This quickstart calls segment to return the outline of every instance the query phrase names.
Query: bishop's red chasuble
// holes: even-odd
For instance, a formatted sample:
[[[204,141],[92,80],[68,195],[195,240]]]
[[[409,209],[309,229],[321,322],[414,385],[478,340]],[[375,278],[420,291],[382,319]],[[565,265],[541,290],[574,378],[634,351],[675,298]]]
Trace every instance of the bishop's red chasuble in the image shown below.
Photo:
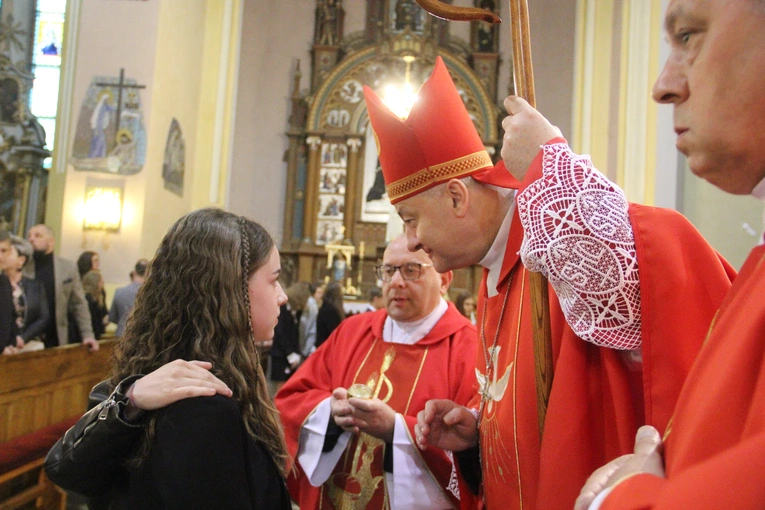
[[[709,335],[688,377],[678,400],[674,417],[665,434],[664,448],[666,479],[648,475],[637,475],[617,484],[601,506],[601,510],[624,509],[752,509],[765,507],[765,299],[765,246],[759,246],[751,252],[723,303],[709,331]]]
[[[542,442],[538,422],[528,273],[518,256],[524,233],[517,214],[513,218],[496,296],[488,298],[485,271],[478,304],[479,341],[475,367],[485,395],[480,420],[480,449],[485,501],[488,509],[570,509],[589,474],[605,463],[632,450],[637,427],[646,423],[665,430],[681,387],[703,341],[708,326],[727,291],[734,271],[703,239],[684,217],[671,210],[629,205],[629,219],[633,231],[640,275],[642,372],[628,367],[620,351],[591,344],[577,337],[566,322],[552,287],[550,291],[554,376]],[[524,186],[541,177],[541,155],[528,173]],[[478,397],[472,405],[480,406]]]
[[[356,383],[368,384],[376,396],[404,417],[413,445],[416,416],[429,399],[448,399],[466,405],[476,392],[474,369],[476,346],[476,328],[450,304],[447,311],[426,337],[412,345],[383,342],[383,326],[387,315],[384,310],[362,314],[346,319],[322,346],[316,351],[281,389],[275,400],[283,420],[289,453],[296,458],[302,426],[317,406],[339,387],[347,388]],[[386,444],[381,440],[362,433],[351,440],[328,480],[319,488],[311,486],[307,478],[301,472],[290,483],[292,497],[300,502],[300,508],[376,509],[389,508],[383,466]],[[450,455],[441,450],[431,448],[420,452],[432,475],[456,508],[460,508],[458,482]],[[471,495],[465,493],[462,504],[470,508]]]

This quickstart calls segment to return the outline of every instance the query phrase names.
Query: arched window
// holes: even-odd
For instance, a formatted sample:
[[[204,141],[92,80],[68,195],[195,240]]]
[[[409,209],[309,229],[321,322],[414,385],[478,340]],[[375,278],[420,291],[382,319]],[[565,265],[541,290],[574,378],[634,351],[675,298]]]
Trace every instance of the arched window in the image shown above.
[[[61,56],[65,18],[66,0],[37,0],[37,7],[34,31],[31,66],[31,71],[35,76],[34,84],[30,96],[29,105],[31,113],[36,116],[46,133],[46,145],[49,150],[53,150],[55,142],[55,120],[57,109],[60,76]],[[45,167],[50,169],[51,159],[45,161]]]

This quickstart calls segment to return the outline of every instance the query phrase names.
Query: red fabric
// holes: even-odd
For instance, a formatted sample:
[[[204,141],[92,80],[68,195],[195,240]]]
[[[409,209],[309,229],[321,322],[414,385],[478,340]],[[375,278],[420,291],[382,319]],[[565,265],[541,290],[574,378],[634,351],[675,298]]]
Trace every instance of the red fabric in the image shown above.
[[[0,473],[5,473],[45,456],[53,445],[63,436],[65,432],[79,420],[79,415],[31,433],[16,438],[0,445]]]
[[[481,432],[484,491],[488,508],[558,509],[571,508],[586,478],[597,468],[616,457],[632,450],[641,415],[662,432],[674,407],[681,386],[691,366],[712,317],[729,286],[734,271],[703,240],[698,232],[675,211],[632,205],[630,215],[636,240],[641,284],[643,326],[643,395],[631,381],[634,377],[618,352],[582,341],[568,328],[551,287],[550,307],[555,371],[542,444],[539,439],[528,275],[517,257],[523,233],[516,214],[511,228],[497,296],[487,299],[485,277],[479,296],[479,328],[482,323],[484,302],[488,299],[485,332],[486,345],[493,343],[505,293],[510,288],[498,342],[500,349],[495,370],[497,381],[507,375],[507,387],[502,399],[483,409]],[[524,181],[524,187],[541,176],[541,157],[537,158]],[[479,340],[478,371],[486,372],[485,359]],[[698,282],[697,271],[703,271],[705,282]]]
[[[407,119],[401,120],[384,104],[373,90],[365,86],[364,91],[370,122],[377,138],[380,163],[385,181],[388,185],[410,176],[423,169],[440,165],[479,152],[485,152],[485,148],[443,61],[439,55],[431,75],[418,92],[417,99]],[[435,168],[433,173],[423,180],[417,189],[407,195],[391,198],[391,202],[395,203],[425,190],[452,177],[440,175]],[[434,126],[448,126],[448,129],[433,129]]]
[[[642,475],[628,479],[616,486],[601,508],[605,510],[618,509],[677,509],[762,508],[765,501],[765,485],[762,480],[765,469],[765,347],[765,305],[762,298],[765,287],[765,247],[759,246],[752,251],[724,301],[710,329],[710,333],[689,375],[678,400],[674,418],[664,444],[667,480],[647,475]],[[707,275],[696,275],[701,280]]]
[[[355,383],[366,383],[369,375],[380,368],[379,353],[392,347],[396,349],[396,357],[385,374],[391,380],[393,391],[388,404],[404,416],[411,436],[418,412],[423,409],[427,401],[434,398],[449,399],[466,405],[475,392],[474,364],[476,348],[475,328],[450,303],[447,312],[426,337],[411,346],[382,342],[382,328],[387,315],[385,310],[357,315],[346,319],[330,337],[285,384],[276,396],[275,403],[281,414],[290,455],[294,458],[297,453],[302,426],[314,409],[338,387],[348,387]],[[313,487],[299,470],[296,479],[289,483],[292,496],[299,501],[301,508],[331,507],[329,496],[332,477],[320,488]],[[438,483],[445,489],[449,482],[452,465],[444,451],[433,448],[420,452]],[[382,471],[382,446],[375,452],[373,472]],[[353,458],[356,441],[350,441],[344,457]],[[462,505],[468,509],[473,503],[469,494],[462,494]],[[353,482],[346,473],[346,488],[351,491]],[[381,500],[377,500],[367,508],[382,508]],[[386,389],[380,392],[380,399],[386,398]],[[340,483],[341,477],[335,477],[334,484]],[[416,381],[415,389],[411,389],[411,381]],[[451,492],[444,490],[447,496],[452,497]],[[337,466],[345,462],[342,457]]]

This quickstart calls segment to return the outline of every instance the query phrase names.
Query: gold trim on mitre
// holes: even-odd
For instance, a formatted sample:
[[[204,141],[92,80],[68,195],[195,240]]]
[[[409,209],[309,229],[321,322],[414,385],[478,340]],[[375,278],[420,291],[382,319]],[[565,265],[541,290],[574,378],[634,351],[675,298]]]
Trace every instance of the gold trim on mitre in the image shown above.
[[[454,178],[460,178],[476,171],[494,165],[487,151],[483,150],[450,161],[422,169],[409,176],[398,180],[386,186],[388,197],[391,202],[420,191],[432,184]]]

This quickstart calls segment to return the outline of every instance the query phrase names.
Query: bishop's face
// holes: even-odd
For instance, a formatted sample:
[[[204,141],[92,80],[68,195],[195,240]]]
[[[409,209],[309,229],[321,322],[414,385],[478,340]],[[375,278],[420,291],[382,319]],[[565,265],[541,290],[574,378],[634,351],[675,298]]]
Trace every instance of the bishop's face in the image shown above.
[[[481,226],[467,218],[456,214],[453,201],[442,184],[430,190],[408,198],[396,204],[396,210],[404,223],[408,249],[414,252],[421,250],[429,257],[437,272],[444,273],[451,270],[469,266],[479,262],[483,256],[476,253],[476,245],[482,245]]]

